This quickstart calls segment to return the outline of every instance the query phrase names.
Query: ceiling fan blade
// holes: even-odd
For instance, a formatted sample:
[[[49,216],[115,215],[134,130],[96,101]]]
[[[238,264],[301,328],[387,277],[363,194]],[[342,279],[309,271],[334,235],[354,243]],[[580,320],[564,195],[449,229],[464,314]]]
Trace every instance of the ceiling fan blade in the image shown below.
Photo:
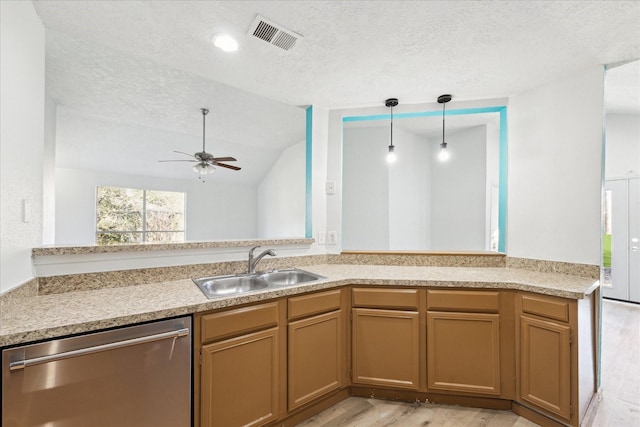
[[[218,162],[219,161],[236,161],[238,160],[232,157],[214,157],[213,160],[214,161]]]
[[[192,157],[195,157],[193,156],[195,155],[191,154],[185,152],[177,151],[174,150],[173,152],[175,153],[182,154]]]
[[[215,166],[223,167],[226,168],[231,169],[237,171],[237,170],[241,170],[241,168],[236,166],[229,165],[221,163],[216,163]]]
[[[179,159],[181,160],[160,160],[157,162],[197,162],[197,160],[185,160]]]

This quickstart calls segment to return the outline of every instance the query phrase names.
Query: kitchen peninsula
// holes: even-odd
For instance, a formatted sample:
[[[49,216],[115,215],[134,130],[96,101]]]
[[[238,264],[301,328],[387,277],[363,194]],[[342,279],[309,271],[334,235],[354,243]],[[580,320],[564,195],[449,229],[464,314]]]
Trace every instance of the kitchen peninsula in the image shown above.
[[[69,275],[62,279],[42,278],[38,295],[3,298],[0,313],[0,343],[2,347],[184,315],[194,315],[194,425],[215,425],[217,416],[207,412],[208,402],[218,396],[207,381],[210,375],[217,375],[211,367],[220,351],[238,347],[245,337],[261,337],[271,343],[272,376],[265,379],[269,394],[257,388],[252,400],[271,395],[263,413],[244,413],[262,420],[254,425],[292,425],[350,395],[459,404],[512,410],[542,425],[581,425],[596,390],[596,338],[599,292],[599,283],[591,266],[576,266],[515,259],[496,254],[394,254],[325,254],[265,259],[259,269],[298,267],[327,278],[306,284],[287,286],[208,300],[190,279],[194,277],[242,272],[246,265],[240,261],[191,266]],[[34,256],[75,256],[96,248],[34,249]],[[325,343],[322,358],[304,350],[313,342]],[[218,332],[221,321],[228,325],[251,324],[248,328]],[[315,364],[330,366],[330,370],[314,369]],[[260,242],[242,242],[241,247],[249,246]],[[152,282],[139,278],[143,275],[154,278]],[[309,243],[288,241],[289,246]],[[72,285],[67,289],[61,284],[66,281]]]

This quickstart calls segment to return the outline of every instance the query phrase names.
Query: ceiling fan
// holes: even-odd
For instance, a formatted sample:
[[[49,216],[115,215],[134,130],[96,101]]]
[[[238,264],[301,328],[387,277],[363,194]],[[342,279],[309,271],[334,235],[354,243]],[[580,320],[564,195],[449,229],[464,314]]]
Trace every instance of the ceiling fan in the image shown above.
[[[173,151],[176,153],[186,155],[194,159],[176,160],[160,160],[160,162],[194,162],[197,164],[193,166],[193,170],[201,175],[206,175],[214,172],[216,166],[222,167],[237,171],[242,169],[239,167],[223,163],[222,162],[236,161],[235,157],[215,157],[211,154],[206,152],[205,147],[205,118],[209,111],[207,108],[200,108],[203,116],[203,144],[202,151],[191,154],[179,151]]]

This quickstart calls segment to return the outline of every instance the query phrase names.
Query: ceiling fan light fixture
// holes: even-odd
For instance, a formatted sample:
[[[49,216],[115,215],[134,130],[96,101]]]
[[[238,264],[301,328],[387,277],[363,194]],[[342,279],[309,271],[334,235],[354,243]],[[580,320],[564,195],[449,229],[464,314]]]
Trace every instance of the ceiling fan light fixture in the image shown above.
[[[207,152],[205,147],[206,141],[206,121],[205,119],[210,110],[203,108],[199,110],[201,111],[203,120],[202,125],[202,151],[191,154],[180,151],[173,151],[176,153],[188,156],[191,159],[177,160],[158,160],[161,162],[194,162],[195,164],[192,168],[192,170],[200,175],[198,179],[202,179],[202,176],[213,173],[216,169],[216,167],[220,167],[236,171],[241,170],[241,167],[227,164],[221,162],[226,162],[237,161],[233,156],[217,157]]]
[[[228,34],[222,33],[217,33],[212,35],[211,40],[214,46],[225,52],[234,52],[238,50],[239,46],[237,40]]]
[[[194,172],[198,173],[201,175],[206,175],[215,172],[215,167],[210,164],[206,162],[201,162],[197,164],[192,168]]]

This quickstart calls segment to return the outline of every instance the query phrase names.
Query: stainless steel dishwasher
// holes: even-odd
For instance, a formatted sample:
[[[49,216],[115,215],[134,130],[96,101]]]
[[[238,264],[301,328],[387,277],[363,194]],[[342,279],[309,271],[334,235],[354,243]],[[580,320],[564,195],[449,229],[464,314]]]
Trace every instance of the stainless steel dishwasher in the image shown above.
[[[191,317],[184,317],[7,349],[2,351],[2,427],[89,427],[145,427],[149,426],[186,427],[191,426]]]

